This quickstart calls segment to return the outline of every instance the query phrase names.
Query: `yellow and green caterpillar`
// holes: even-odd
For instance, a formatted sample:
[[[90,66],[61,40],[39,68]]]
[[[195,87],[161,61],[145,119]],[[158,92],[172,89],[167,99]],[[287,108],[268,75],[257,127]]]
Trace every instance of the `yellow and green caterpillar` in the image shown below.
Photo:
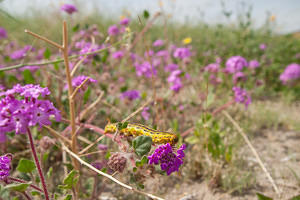
[[[127,136],[131,136],[135,137],[143,135],[151,137],[154,144],[164,144],[169,143],[173,145],[177,143],[178,139],[177,135],[173,133],[167,132],[158,131],[150,128],[144,125],[133,123],[128,123],[127,127],[123,129],[121,129],[119,133],[124,135]],[[115,133],[117,130],[117,123],[110,123],[105,126],[105,133]]]

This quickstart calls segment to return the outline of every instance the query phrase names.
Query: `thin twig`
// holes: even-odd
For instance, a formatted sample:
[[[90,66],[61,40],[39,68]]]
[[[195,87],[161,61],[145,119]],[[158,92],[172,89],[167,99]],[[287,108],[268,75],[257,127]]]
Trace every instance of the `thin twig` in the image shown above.
[[[90,78],[88,76],[79,86],[75,88],[74,92],[71,94],[70,98],[73,99],[74,99],[75,96],[79,90]]]
[[[94,167],[80,158],[79,156],[70,150],[65,146],[63,146],[63,149],[68,153],[74,158],[79,161],[82,165],[84,165],[92,170],[105,177],[116,183],[125,188],[132,191],[146,196],[153,199],[158,200],[162,200],[164,199],[156,196],[155,195],[140,191],[118,180],[110,175],[99,170]]]
[[[104,135],[101,136],[94,142],[89,145],[85,148],[79,152],[79,154],[83,154],[84,153],[88,150],[93,146],[96,144],[106,136]]]
[[[78,155],[81,157],[90,155],[95,154],[97,154],[105,152],[106,151],[101,150],[97,151],[87,153]]]
[[[145,107],[150,103],[152,102],[152,99],[150,99],[134,112],[132,113],[124,119],[121,121],[123,123],[127,121],[135,115],[144,109],[144,107]]]
[[[98,103],[100,103],[102,98],[104,94],[105,93],[101,91],[101,92],[97,99],[92,103],[85,109],[81,112],[79,114],[80,117],[79,118],[80,121],[85,117],[87,113],[89,113],[92,109],[96,107]]]
[[[60,134],[60,133],[48,126],[44,126],[45,128],[49,130],[49,131],[55,138],[60,139],[67,143],[69,146],[71,143],[71,141],[65,137]]]
[[[71,72],[71,76],[73,77],[77,69],[81,64],[87,57],[89,55],[84,55],[83,58],[78,61],[73,68]],[[92,44],[88,50],[87,52],[91,52],[93,45],[94,47],[95,41],[95,39],[92,35],[91,39],[92,37]]]
[[[35,37],[48,43],[60,49],[63,49],[63,47],[55,42],[50,40],[45,37],[41,36],[38,34],[32,32],[26,29],[25,28],[24,32],[29,34]]]
[[[51,64],[61,63],[64,62],[64,59],[62,58],[54,60],[38,63],[21,63],[19,64],[6,67],[0,68],[0,71],[7,71],[9,70],[21,68],[25,66],[41,66]],[[94,54],[103,52],[113,47],[118,45],[129,36],[130,35],[128,35],[121,40],[109,46],[102,49],[101,49],[87,53],[74,55],[68,57],[70,60],[73,59],[77,58],[81,56],[89,55],[93,55]]]
[[[8,180],[10,180],[14,182],[23,183],[27,183],[27,182],[21,179],[16,178],[12,177],[8,177]],[[43,190],[37,186],[33,184],[29,184],[30,187],[42,193],[43,193]]]
[[[257,152],[251,143],[247,136],[242,129],[238,124],[228,113],[228,112],[225,111],[221,112],[225,115],[238,131],[242,136],[249,147],[256,158],[260,166],[265,173],[267,177],[272,185],[276,193],[280,196],[280,192],[269,172],[267,170],[265,166],[259,156]]]

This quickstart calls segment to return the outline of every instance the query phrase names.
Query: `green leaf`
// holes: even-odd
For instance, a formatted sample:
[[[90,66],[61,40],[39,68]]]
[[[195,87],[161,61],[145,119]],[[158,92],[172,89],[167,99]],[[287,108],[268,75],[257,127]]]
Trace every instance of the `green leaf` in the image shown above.
[[[62,189],[70,189],[77,184],[77,183],[79,179],[79,174],[78,176],[79,172],[75,170],[72,170],[63,181],[63,184],[65,185],[59,185],[59,188]]]
[[[40,192],[36,191],[32,191],[31,194],[33,196],[40,196],[41,195]]]
[[[298,195],[293,197],[289,200],[300,200],[300,195]]]
[[[46,49],[44,53],[44,58],[46,59],[50,59],[51,55],[51,52],[49,48],[46,48]]]
[[[143,15],[145,19],[148,19],[150,16],[149,12],[146,10],[144,10]]]
[[[64,199],[65,200],[71,200],[72,199],[72,195],[71,194],[67,195]]]
[[[136,172],[137,170],[137,168],[135,167],[133,167],[133,172]]]
[[[16,184],[12,183],[14,184],[10,184],[4,187],[4,189],[8,189],[13,191],[22,192],[26,191],[26,190],[30,184],[28,183],[20,183]]]
[[[83,98],[84,100],[84,104],[87,102],[91,94],[91,89],[92,88],[88,87],[84,94]]]
[[[273,200],[273,199],[264,195],[260,193],[256,193],[256,194],[258,198],[258,200]]]
[[[52,176],[53,168],[54,167],[50,167],[47,173],[47,177],[50,178]]]
[[[26,173],[30,173],[34,170],[35,170],[36,167],[34,162],[30,160],[24,159],[22,158],[19,162],[17,168],[16,168],[19,172]]]
[[[127,128],[128,124],[128,122],[124,122],[122,126],[122,130],[123,129]]]
[[[30,70],[29,69],[25,69],[23,72],[23,74],[24,80],[26,84],[33,84],[35,80]]]
[[[149,152],[151,148],[152,142],[152,138],[148,136],[140,136],[136,137],[133,141],[133,147],[135,150],[135,152],[137,155],[142,157],[143,156]]]
[[[77,32],[79,30],[80,26],[80,24],[76,24],[72,29],[73,32]]]
[[[196,144],[200,142],[199,138],[196,136],[190,136],[186,138],[185,141],[186,142],[190,144]]]

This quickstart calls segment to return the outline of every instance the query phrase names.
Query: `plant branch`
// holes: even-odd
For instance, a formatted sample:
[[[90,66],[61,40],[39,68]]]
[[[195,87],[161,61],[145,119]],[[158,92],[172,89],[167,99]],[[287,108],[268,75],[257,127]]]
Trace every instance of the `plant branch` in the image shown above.
[[[254,147],[253,146],[247,136],[242,129],[234,119],[230,116],[228,112],[224,111],[222,112],[227,118],[234,126],[237,130],[242,136],[249,147],[256,158],[260,166],[265,173],[267,177],[272,185],[276,193],[280,196],[280,192],[273,179],[263,163]]]
[[[38,172],[42,185],[45,197],[46,200],[49,200],[49,197],[47,188],[44,176],[39,162],[35,147],[32,135],[30,130],[27,126],[27,131],[30,144],[30,149],[31,147],[33,157],[37,168]]]
[[[68,153],[74,158],[79,161],[82,165],[84,165],[92,170],[105,177],[116,183],[125,188],[132,191],[146,196],[153,199],[158,200],[163,200],[163,198],[158,197],[152,194],[146,193],[138,190],[118,180],[110,175],[99,170],[94,167],[80,158],[79,156],[70,150],[65,146],[63,146],[63,149]]]
[[[45,37],[41,36],[38,34],[32,32],[26,29],[25,28],[24,32],[29,34],[35,37],[48,43],[60,49],[63,49],[63,47],[55,42],[50,40]]]
[[[21,179],[16,178],[12,177],[8,177],[8,180],[10,180],[14,182],[23,183],[27,183],[27,182]],[[33,184],[29,184],[30,187],[42,193],[43,193],[43,190],[37,186]]]

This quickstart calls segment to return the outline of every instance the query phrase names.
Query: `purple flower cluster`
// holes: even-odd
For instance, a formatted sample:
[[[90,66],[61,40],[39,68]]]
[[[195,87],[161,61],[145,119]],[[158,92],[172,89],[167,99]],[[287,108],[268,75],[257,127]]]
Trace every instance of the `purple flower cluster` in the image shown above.
[[[11,167],[11,163],[12,157],[11,156],[3,155],[4,156],[0,156],[0,180],[5,180],[10,174]]]
[[[172,147],[168,142],[167,144],[159,146],[154,152],[152,155],[148,156],[149,162],[149,164],[153,164],[154,163],[156,165],[160,164],[162,170],[166,171],[167,175],[169,175],[173,172],[178,171],[180,167],[183,163],[183,160],[185,156],[184,151],[186,147],[184,143],[179,149],[178,148],[176,155],[173,151]]]
[[[217,63],[212,63],[208,65],[203,69],[206,71],[212,73],[218,73],[219,71],[220,65]]]
[[[49,88],[43,88],[38,85],[34,85],[30,84],[23,86],[16,84],[13,88],[3,92],[0,92],[0,97],[3,97],[0,101],[0,141],[5,141],[6,137],[5,133],[15,131],[16,134],[26,133],[28,128],[37,124],[41,127],[45,125],[51,125],[50,117],[54,116],[57,122],[61,119],[60,111],[55,108],[52,102],[48,100],[42,100],[38,99],[40,96],[43,97],[50,94]]]
[[[167,80],[168,82],[172,84],[170,88],[172,90],[176,92],[180,92],[179,91],[182,87],[183,86],[181,80],[180,76],[182,73],[182,71],[180,70],[175,70],[173,71],[172,71]]]
[[[243,68],[248,66],[247,60],[244,58],[240,56],[234,56],[230,58],[229,58],[226,63],[226,65],[225,72],[231,74],[233,74],[237,72],[242,71]]]
[[[73,13],[78,11],[76,7],[74,5],[70,4],[64,4],[61,6],[61,10],[66,12],[71,15],[72,13],[73,15]]]
[[[87,78],[88,80],[85,84],[97,83],[97,80],[91,78],[84,75],[80,75],[75,77],[72,79],[72,86],[75,88],[79,86],[80,86]],[[87,85],[85,85],[78,90],[81,91],[85,90]],[[64,87],[65,91],[68,87],[68,86],[67,83]]]
[[[113,25],[108,28],[108,33],[110,36],[114,36],[118,34],[119,33],[119,29],[117,25]]]
[[[173,54],[173,55],[175,58],[184,59],[190,57],[191,55],[190,49],[185,47],[179,47],[181,48],[176,48]]]
[[[251,60],[249,63],[249,68],[254,69],[258,68],[260,65],[260,63],[256,60]]]
[[[157,40],[153,43],[154,48],[155,47],[158,47],[164,45],[164,41],[159,39]]]
[[[157,75],[157,71],[155,67],[148,62],[146,61],[141,64],[137,64],[135,65],[136,71],[137,76],[145,76],[147,78],[151,78],[153,74],[155,76]]]
[[[145,107],[141,113],[142,116],[144,120],[147,120],[145,121],[149,120],[150,116],[149,109],[149,107]]]
[[[247,109],[248,106],[251,102],[251,97],[247,92],[246,90],[239,87],[233,87],[232,89],[234,92],[235,97],[235,101],[238,103],[240,103],[244,104]]]
[[[126,98],[130,100],[134,100],[140,98],[141,96],[140,97],[140,92],[137,90],[129,90],[124,92],[123,92],[120,97],[121,99],[125,99]]]
[[[0,39],[4,39],[7,38],[7,33],[5,29],[1,27],[0,28]]]
[[[121,19],[120,24],[120,25],[127,26],[130,22],[130,20],[129,19],[125,17],[126,18]]]
[[[300,78],[300,65],[295,63],[293,63],[289,65],[285,68],[284,72],[280,75],[280,80],[281,80],[283,84],[287,84],[290,81],[295,80]]]
[[[115,59],[120,59],[118,60],[122,59],[123,55],[124,57],[124,52],[120,50],[121,51],[117,51],[112,54],[112,57]]]

